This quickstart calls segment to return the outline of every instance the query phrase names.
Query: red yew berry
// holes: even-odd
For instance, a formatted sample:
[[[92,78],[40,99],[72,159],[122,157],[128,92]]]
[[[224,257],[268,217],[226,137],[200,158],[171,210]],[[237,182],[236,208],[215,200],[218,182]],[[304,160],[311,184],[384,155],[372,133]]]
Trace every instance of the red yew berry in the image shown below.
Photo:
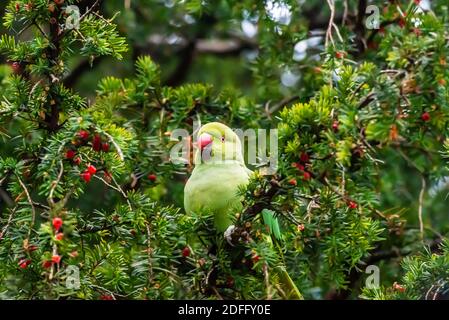
[[[81,158],[79,157],[77,157],[73,159],[73,163],[77,166],[79,166],[81,163]]]
[[[108,145],[110,144],[106,142],[102,144],[102,151],[105,152],[109,152],[110,146]]]
[[[71,150],[67,150],[66,152],[66,156],[65,154],[66,159],[73,159],[75,157],[76,153],[75,151],[70,149]]]
[[[428,112],[424,112],[421,116],[421,118],[424,122],[428,122],[431,118],[430,114]]]
[[[336,132],[338,131],[339,127],[339,123],[336,119],[332,124],[332,129]]]
[[[398,24],[400,28],[404,28],[406,25],[406,20],[404,18],[400,18],[398,22]]]
[[[77,250],[73,251],[70,253],[69,254],[70,257],[74,258],[78,256],[79,255],[77,251],[75,251]]]
[[[103,294],[105,295],[101,295],[100,298],[102,300],[114,300],[112,296],[113,295]]]
[[[57,233],[55,236],[55,240],[60,241],[63,239],[64,235],[63,233]]]
[[[421,0],[414,0],[414,2],[416,5],[420,5]]]
[[[311,178],[311,174],[309,172],[305,171],[303,174],[304,181],[305,180],[310,180]]]
[[[78,133],[78,135],[81,139],[86,140],[89,138],[89,132],[85,130],[80,130]]]
[[[288,183],[293,186],[296,186],[297,184],[297,183],[296,179],[293,178],[289,180]]]
[[[230,288],[234,287],[235,283],[235,281],[233,277],[232,276],[228,276],[226,280],[226,284],[228,288]]]
[[[157,176],[154,174],[150,174],[149,173],[148,178],[150,181],[155,182],[157,180]]]
[[[21,67],[20,63],[16,61],[17,62],[13,62],[11,65],[11,67],[14,73],[16,74],[20,74],[21,72]]]
[[[255,263],[257,263],[260,259],[260,257],[256,254],[255,253],[252,257],[252,261]]]
[[[350,209],[356,209],[358,205],[357,204],[357,203],[353,201],[349,201],[348,206]]]
[[[81,178],[86,182],[84,183],[89,183],[91,179],[91,174],[87,171],[86,171],[81,174]]]
[[[182,256],[185,257],[186,257],[190,256],[191,252],[190,248],[187,246],[184,248],[183,248],[182,252]]]
[[[300,232],[302,232],[305,228],[303,224],[299,224],[297,227],[297,230]]]
[[[30,245],[27,250],[30,252],[36,251],[38,248],[36,245]]]
[[[93,137],[92,142],[92,148],[93,150],[98,152],[101,151],[102,146],[101,143],[101,139],[100,135],[97,134]]]
[[[52,262],[48,260],[47,260],[42,263],[42,267],[48,269],[46,268],[50,268],[52,264]]]
[[[21,11],[20,10],[20,3],[16,3],[15,6],[16,13],[17,12]]]
[[[345,53],[340,51],[338,51],[335,53],[335,56],[337,59],[341,59],[345,57]]]
[[[52,262],[56,264],[59,264],[61,260],[61,256],[59,255],[53,255],[51,259]]]
[[[303,152],[302,154],[301,152],[300,158],[301,162],[305,163],[309,161],[309,159],[310,159],[308,154]]]
[[[60,217],[56,217],[52,219],[52,224],[54,228],[54,229],[58,231],[61,227],[63,225],[63,221]]]
[[[31,260],[27,259],[21,259],[19,262],[19,267],[23,269],[26,269],[27,268],[30,263],[31,265]]]
[[[94,175],[97,171],[97,170],[93,165],[89,165],[87,168],[87,171],[92,175]]]
[[[393,289],[397,291],[403,293],[401,292],[405,292],[405,287],[403,285],[399,284],[396,282],[394,282],[393,287]]]
[[[302,171],[304,170],[304,166],[302,164],[295,162],[293,162],[292,165],[292,167],[296,167],[298,170]]]
[[[54,0],[54,2],[58,5],[62,5],[64,2],[64,0]]]

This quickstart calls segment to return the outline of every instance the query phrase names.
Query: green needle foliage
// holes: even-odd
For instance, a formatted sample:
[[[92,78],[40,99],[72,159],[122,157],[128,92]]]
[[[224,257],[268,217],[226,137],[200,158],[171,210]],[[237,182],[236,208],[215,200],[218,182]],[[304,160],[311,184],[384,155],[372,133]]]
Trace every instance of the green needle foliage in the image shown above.
[[[446,180],[449,112],[448,27],[446,1],[434,1],[431,11],[422,11],[417,1],[374,1],[381,9],[380,29],[370,30],[364,27],[364,15],[357,12],[358,1],[347,1],[349,15],[342,21],[343,2],[335,1],[339,19],[302,58],[293,58],[296,43],[310,39],[310,31],[321,23],[305,19],[323,2],[273,1],[174,1],[162,6],[160,1],[138,0],[118,16],[119,4],[69,0],[7,0],[3,21],[4,31],[0,38],[0,52],[6,63],[0,66],[0,299],[286,299],[277,270],[284,267],[305,298],[432,299],[444,297],[449,289],[448,268]],[[218,120],[234,128],[279,129],[279,157],[276,175],[262,175],[257,166],[248,186],[240,189],[244,208],[232,216],[235,225],[230,235],[217,234],[213,227],[213,213],[185,214],[182,203],[184,185],[193,165],[171,161],[170,152],[179,141],[171,136],[178,128],[193,132],[198,124]],[[193,78],[182,79],[182,71],[169,78],[165,72],[174,68],[166,42],[156,43],[159,55],[142,49],[150,41],[159,41],[157,35],[182,34],[180,64],[185,66],[196,54],[188,50],[218,52],[224,47],[209,49],[198,44],[218,35],[235,35],[235,25],[257,23],[258,38],[237,36],[240,47],[257,52],[257,57],[229,64],[243,72],[237,75],[207,59],[193,66]],[[101,61],[120,70],[102,78],[91,91],[67,84],[81,58],[91,68]],[[367,265],[380,267],[380,286],[375,288],[365,286]],[[71,28],[67,8],[71,5],[80,6],[79,27]],[[296,84],[279,86],[279,77],[288,73],[302,74]],[[279,20],[269,6],[279,6],[291,14]],[[330,10],[323,10],[325,32],[328,25]],[[230,78],[234,86],[220,86]],[[122,75],[120,66],[129,71]]]

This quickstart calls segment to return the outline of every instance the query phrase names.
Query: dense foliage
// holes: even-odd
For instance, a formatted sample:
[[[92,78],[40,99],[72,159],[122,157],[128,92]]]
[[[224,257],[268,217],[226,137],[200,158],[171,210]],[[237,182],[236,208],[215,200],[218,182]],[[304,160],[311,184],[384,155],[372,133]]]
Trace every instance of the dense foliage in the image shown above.
[[[286,297],[273,270],[283,264],[305,299],[429,299],[444,298],[449,288],[447,232],[447,161],[449,110],[447,1],[371,1],[380,11],[378,30],[366,27],[368,1],[230,1],[162,1],[14,0],[5,2],[0,50],[5,63],[0,68],[0,298],[33,299],[222,299],[281,299]],[[203,214],[185,215],[182,203],[184,185],[193,164],[172,161],[170,151],[178,141],[171,133],[184,128],[193,135],[196,125],[218,120],[234,128],[279,129],[279,155],[277,173],[263,176],[256,165],[249,186],[240,190],[245,208],[232,217],[237,230],[231,241],[215,231],[211,216]],[[280,220],[282,237],[274,243],[266,240],[273,231],[263,224],[262,210],[272,210]],[[380,286],[370,288],[365,282],[369,265],[380,267]],[[80,9],[79,27],[71,26],[70,4]]]

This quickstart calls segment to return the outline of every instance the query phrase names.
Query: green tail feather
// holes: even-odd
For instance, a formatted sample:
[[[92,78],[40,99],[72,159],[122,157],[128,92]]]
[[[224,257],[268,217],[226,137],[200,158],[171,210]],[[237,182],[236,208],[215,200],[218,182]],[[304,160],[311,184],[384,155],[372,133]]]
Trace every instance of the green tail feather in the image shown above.
[[[268,226],[270,234],[274,236],[276,240],[282,240],[282,233],[281,233],[278,219],[275,216],[275,212],[271,210],[265,209],[262,210],[262,215],[265,225]]]
[[[299,300],[303,299],[302,295],[293,281],[286,270],[284,266],[279,266],[274,269],[275,273],[279,278],[279,282],[283,285],[283,289],[285,294],[288,299]],[[262,215],[264,223],[268,228],[270,234],[275,240],[280,241],[282,240],[282,235],[278,219],[275,216],[275,212],[267,209],[262,209]],[[273,245],[276,245],[274,242]],[[277,245],[279,245],[278,241]],[[278,251],[281,252],[281,250]]]

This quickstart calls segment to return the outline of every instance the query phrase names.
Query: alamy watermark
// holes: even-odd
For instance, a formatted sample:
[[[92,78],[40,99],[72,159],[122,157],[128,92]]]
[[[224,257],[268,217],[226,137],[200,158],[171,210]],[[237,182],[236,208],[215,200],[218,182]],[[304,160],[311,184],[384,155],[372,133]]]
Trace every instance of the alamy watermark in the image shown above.
[[[365,13],[370,15],[366,18],[365,23],[365,27],[368,29],[380,29],[380,10],[378,6],[374,5],[370,5],[366,7]]]
[[[365,279],[365,287],[369,289],[375,289],[379,288],[380,282],[380,270],[378,266],[374,265],[368,265],[365,270],[365,273],[370,275]]]
[[[278,129],[235,129],[220,135],[215,132],[211,133],[204,132],[203,135],[198,135],[200,128],[197,122],[193,124],[193,135],[187,129],[176,129],[171,132],[171,140],[176,142],[174,146],[170,149],[170,161],[175,164],[192,164],[196,165],[202,163],[225,163],[235,161],[245,162],[250,165],[257,167],[262,175],[272,175],[276,173],[278,165]],[[191,156],[192,151],[194,156]]]

